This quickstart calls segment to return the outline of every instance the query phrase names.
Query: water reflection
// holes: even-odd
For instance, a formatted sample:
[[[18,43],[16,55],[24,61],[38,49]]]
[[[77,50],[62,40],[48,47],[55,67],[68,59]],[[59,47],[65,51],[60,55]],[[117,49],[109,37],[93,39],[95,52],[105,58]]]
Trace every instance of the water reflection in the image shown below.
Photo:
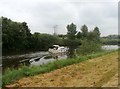
[[[32,66],[34,65],[35,66],[50,63],[48,62],[52,62],[58,60],[65,59],[68,57],[66,56],[68,55],[64,54],[58,56],[54,56],[48,53],[49,52],[42,53],[44,52],[40,52],[38,53],[34,54],[36,53],[24,55],[20,56],[22,55],[20,55],[13,57],[15,56],[9,57],[11,56],[7,57],[4,57],[3,61],[2,62],[2,66],[1,64],[3,71],[8,68],[18,68],[23,65]]]
[[[36,59],[32,59],[30,60],[30,66],[32,66],[35,65],[36,66],[36,65],[43,65],[43,64],[47,64],[47,63],[53,62],[53,61],[56,61],[56,60],[66,59],[67,58],[67,55],[60,55],[60,56],[56,56],[56,57],[54,57],[50,55],[44,56],[42,58],[39,58],[40,59],[36,58]],[[37,59],[37,60],[36,60]]]
[[[23,64],[29,66],[30,64],[29,60],[33,58],[37,58],[37,57],[41,58],[42,56],[47,55],[50,53],[48,52],[33,52],[35,53],[30,53],[19,55],[6,56],[2,56],[2,66],[1,64],[3,71],[8,68],[17,68],[23,65]]]
[[[46,64],[50,62],[56,61],[57,60],[66,59],[67,57],[67,55],[65,54],[63,54],[55,56],[49,54],[49,52],[35,52],[37,53],[32,53],[20,55],[7,56],[3,56],[2,59],[2,65],[1,64],[0,67],[2,66],[2,67],[3,70],[9,67],[16,68],[17,68],[24,64],[25,65],[29,66],[38,65]],[[116,45],[106,45],[101,47],[103,48],[101,49],[108,50],[114,50],[118,49],[118,46]]]

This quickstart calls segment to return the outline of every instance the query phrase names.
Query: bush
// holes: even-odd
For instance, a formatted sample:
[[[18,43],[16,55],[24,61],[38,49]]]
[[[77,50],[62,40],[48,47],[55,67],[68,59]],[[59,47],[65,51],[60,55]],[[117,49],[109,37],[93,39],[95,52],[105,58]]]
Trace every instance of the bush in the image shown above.
[[[93,41],[83,40],[81,44],[82,44],[77,50],[77,54],[84,55],[85,55],[99,51],[101,51],[101,44],[99,44]]]

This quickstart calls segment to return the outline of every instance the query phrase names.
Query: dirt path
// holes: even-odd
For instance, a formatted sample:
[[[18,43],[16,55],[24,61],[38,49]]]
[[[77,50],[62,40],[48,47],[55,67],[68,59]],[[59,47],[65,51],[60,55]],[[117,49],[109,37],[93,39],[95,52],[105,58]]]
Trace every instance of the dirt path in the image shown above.
[[[117,52],[113,52],[115,53],[108,54],[101,57],[96,58],[89,60],[76,64],[71,65],[57,70],[53,71],[49,73],[41,74],[38,75],[25,78],[23,78],[11,85],[7,85],[7,87],[87,87],[98,86],[96,87],[103,86],[108,86],[106,87],[113,86],[117,86],[117,81],[118,77],[116,77],[118,75],[116,75],[118,71],[118,54]],[[115,76],[115,79],[114,77]]]

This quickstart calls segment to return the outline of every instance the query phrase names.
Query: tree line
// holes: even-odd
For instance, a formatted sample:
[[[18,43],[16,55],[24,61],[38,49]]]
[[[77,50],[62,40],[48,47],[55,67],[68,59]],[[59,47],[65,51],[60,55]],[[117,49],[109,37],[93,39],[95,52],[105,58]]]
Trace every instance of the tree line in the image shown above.
[[[120,35],[109,35],[107,36],[101,37],[101,40],[102,44],[107,45],[120,45]]]
[[[48,49],[48,48],[54,44],[56,44],[58,42],[58,38],[52,35],[48,34],[43,34],[35,32],[34,34],[31,33],[29,28],[26,22],[21,22],[23,23],[17,22],[15,22],[7,18],[3,17],[2,18],[2,50],[3,55],[6,54],[11,53],[22,52],[37,51],[44,51]]]
[[[81,53],[85,54],[90,52],[94,52],[98,50],[99,50],[100,46],[100,32],[98,27],[96,27],[92,30],[94,31],[88,31],[88,27],[85,25],[83,25],[80,29],[80,31],[77,31],[77,27],[74,23],[70,23],[72,24],[66,26],[67,30],[67,34],[65,35],[57,35],[43,34],[36,32],[33,34],[31,33],[29,28],[26,22],[15,22],[10,19],[3,17],[2,18],[2,51],[3,55],[10,53],[22,52],[37,51],[47,51],[49,47],[53,46],[55,44],[66,46],[70,47],[69,48],[69,53],[71,56],[71,57],[75,56],[75,50],[77,53]]]
[[[99,28],[97,27],[94,28],[93,31],[88,31],[88,27],[85,25],[83,25],[80,29],[80,31],[75,30],[77,29],[77,26],[73,23],[69,24],[71,25],[67,25],[67,30],[68,30],[67,34],[67,38],[66,42],[67,40],[67,45],[69,48],[70,56],[73,57],[77,55],[75,54],[77,54],[81,55],[79,54],[85,55],[93,52],[100,51],[101,49],[100,33]]]

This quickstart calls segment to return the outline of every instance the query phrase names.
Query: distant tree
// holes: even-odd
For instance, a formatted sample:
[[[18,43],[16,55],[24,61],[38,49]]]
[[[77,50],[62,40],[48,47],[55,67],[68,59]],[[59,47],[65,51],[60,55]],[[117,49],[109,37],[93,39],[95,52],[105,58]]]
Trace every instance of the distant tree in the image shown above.
[[[95,27],[93,31],[89,32],[88,33],[88,29],[86,25],[83,25],[80,32],[77,32],[76,27],[76,25],[72,23],[66,27],[67,29],[67,34],[65,35],[58,35],[56,36],[48,34],[42,34],[38,32],[36,32],[33,34],[31,33],[29,28],[26,22],[17,22],[13,21],[10,19],[3,17],[2,18],[2,46],[3,56],[5,52],[6,53],[13,52],[15,53],[17,52],[32,51],[44,51],[48,50],[48,48],[55,44],[67,46],[69,47],[69,57],[74,57],[75,55],[75,51],[79,45],[81,50],[86,52],[87,49],[90,52],[94,51],[99,49],[100,39],[100,32],[98,27]],[[115,40],[117,40],[115,34],[114,36],[110,36],[107,38],[115,38]],[[111,41],[113,42],[109,42],[109,43],[113,43],[116,41]],[[95,48],[92,48],[93,47]]]
[[[81,28],[82,33],[82,37],[83,39],[87,37],[88,31],[88,27],[85,25],[84,24]]]
[[[95,27],[93,31],[93,33],[95,36],[95,38],[97,43],[100,43],[100,32],[98,27]]]
[[[105,37],[111,39],[116,39],[120,38],[120,35],[109,35]]]
[[[66,37],[66,35],[60,34],[58,34],[58,37],[61,39],[65,39]]]
[[[101,38],[101,43],[105,45],[120,45],[120,35],[110,35],[102,37]]]
[[[76,25],[72,23],[69,25],[67,25],[67,31],[68,29],[67,35],[68,39],[75,39],[76,36],[75,36],[77,32],[76,29]]]
[[[57,43],[59,40],[56,36],[51,35],[47,34],[35,33],[32,35],[32,41],[31,41],[33,49],[33,50],[37,50],[42,51],[40,50],[44,51],[47,51],[49,47],[50,47]]]
[[[101,37],[100,36],[100,32],[98,27],[95,27],[93,31],[94,32],[98,35],[97,36]]]

